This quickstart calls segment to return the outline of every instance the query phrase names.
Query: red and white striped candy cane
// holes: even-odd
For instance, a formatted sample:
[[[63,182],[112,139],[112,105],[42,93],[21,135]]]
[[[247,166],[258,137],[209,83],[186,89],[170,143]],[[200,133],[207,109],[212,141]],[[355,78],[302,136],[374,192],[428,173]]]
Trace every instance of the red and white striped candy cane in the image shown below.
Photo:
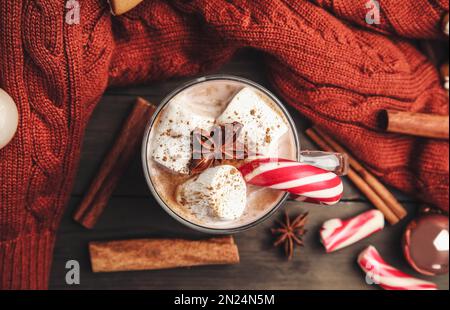
[[[327,253],[332,252],[353,244],[383,229],[385,223],[383,214],[378,210],[370,210],[352,218],[345,220],[337,219],[330,219],[323,224],[320,233],[321,241],[325,248]]]
[[[366,274],[366,281],[370,284],[376,284],[386,290],[437,290],[437,285],[431,282],[415,278],[402,272],[399,270],[387,264],[382,258],[374,246],[368,246],[358,257],[358,263],[361,268]]]
[[[286,159],[279,159],[265,158],[263,159],[256,159],[242,166],[240,170],[244,177],[247,183],[258,186],[267,187],[285,191],[295,195],[300,196],[310,202],[331,205],[337,203],[343,195],[343,187],[341,179],[334,173],[309,165]]]

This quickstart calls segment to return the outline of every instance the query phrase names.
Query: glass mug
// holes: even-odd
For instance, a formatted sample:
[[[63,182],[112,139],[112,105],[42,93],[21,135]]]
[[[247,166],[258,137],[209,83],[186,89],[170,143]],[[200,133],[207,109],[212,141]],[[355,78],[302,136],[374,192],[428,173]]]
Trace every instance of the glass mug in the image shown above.
[[[266,188],[259,188],[249,185],[247,194],[248,200],[246,210],[238,220],[210,222],[197,219],[186,211],[183,206],[177,204],[174,198],[176,184],[187,180],[189,176],[181,176],[167,171],[152,160],[151,148],[158,121],[168,105],[175,100],[182,100],[184,96],[197,92],[196,97],[189,97],[188,104],[192,101],[211,101],[212,114],[221,112],[214,111],[214,102],[220,98],[226,101],[232,98],[227,92],[236,94],[239,90],[248,87],[258,93],[265,101],[270,103],[274,111],[281,115],[288,127],[288,131],[281,142],[286,147],[280,148],[281,153],[280,157],[298,161],[340,174],[345,174],[348,166],[347,158],[344,154],[315,151],[301,151],[298,131],[291,116],[279,99],[267,89],[256,83],[243,78],[227,75],[214,75],[199,78],[184,84],[176,89],[163,99],[146,128],[142,146],[142,158],[144,173],[147,183],[153,195],[162,208],[170,215],[179,222],[198,231],[213,234],[230,234],[243,231],[262,223],[278,210],[290,197],[289,193]],[[216,98],[209,97],[207,89],[215,89]],[[223,108],[218,104],[218,111]]]

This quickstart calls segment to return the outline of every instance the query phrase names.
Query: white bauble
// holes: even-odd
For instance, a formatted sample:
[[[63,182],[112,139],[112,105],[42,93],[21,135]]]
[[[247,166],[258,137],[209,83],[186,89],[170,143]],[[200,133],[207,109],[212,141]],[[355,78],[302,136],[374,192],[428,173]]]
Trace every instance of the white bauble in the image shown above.
[[[4,90],[0,88],[0,150],[4,147],[11,141],[15,134],[17,130],[18,124],[18,111],[16,105],[11,97]]]

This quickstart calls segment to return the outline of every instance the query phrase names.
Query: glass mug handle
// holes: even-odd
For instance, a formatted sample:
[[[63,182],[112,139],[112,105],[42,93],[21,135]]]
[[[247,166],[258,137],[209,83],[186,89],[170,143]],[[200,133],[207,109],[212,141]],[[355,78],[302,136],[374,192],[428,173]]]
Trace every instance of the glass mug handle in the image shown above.
[[[346,175],[348,171],[349,167],[349,163],[347,154],[318,151],[300,151],[300,162],[307,164],[326,170],[333,172],[340,176]]]

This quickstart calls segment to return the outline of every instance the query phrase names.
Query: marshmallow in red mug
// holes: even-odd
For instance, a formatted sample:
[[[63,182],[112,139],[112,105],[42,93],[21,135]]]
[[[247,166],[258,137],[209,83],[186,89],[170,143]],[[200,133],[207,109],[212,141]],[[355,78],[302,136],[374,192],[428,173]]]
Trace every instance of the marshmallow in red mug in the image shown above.
[[[190,208],[199,216],[206,217],[212,216],[224,220],[234,220],[239,218],[243,213],[245,209],[247,200],[247,188],[244,180],[240,172],[235,167],[228,165],[222,165],[205,170],[200,175],[195,176],[179,186],[177,190],[177,200],[180,204]]]
[[[245,87],[235,95],[223,113],[217,119],[218,124],[223,125],[230,123],[236,122],[243,125],[243,129],[238,140],[245,145],[253,153],[268,156],[277,156],[278,144],[279,140],[288,130],[287,124],[280,115],[275,112],[261,96],[249,87]]]

